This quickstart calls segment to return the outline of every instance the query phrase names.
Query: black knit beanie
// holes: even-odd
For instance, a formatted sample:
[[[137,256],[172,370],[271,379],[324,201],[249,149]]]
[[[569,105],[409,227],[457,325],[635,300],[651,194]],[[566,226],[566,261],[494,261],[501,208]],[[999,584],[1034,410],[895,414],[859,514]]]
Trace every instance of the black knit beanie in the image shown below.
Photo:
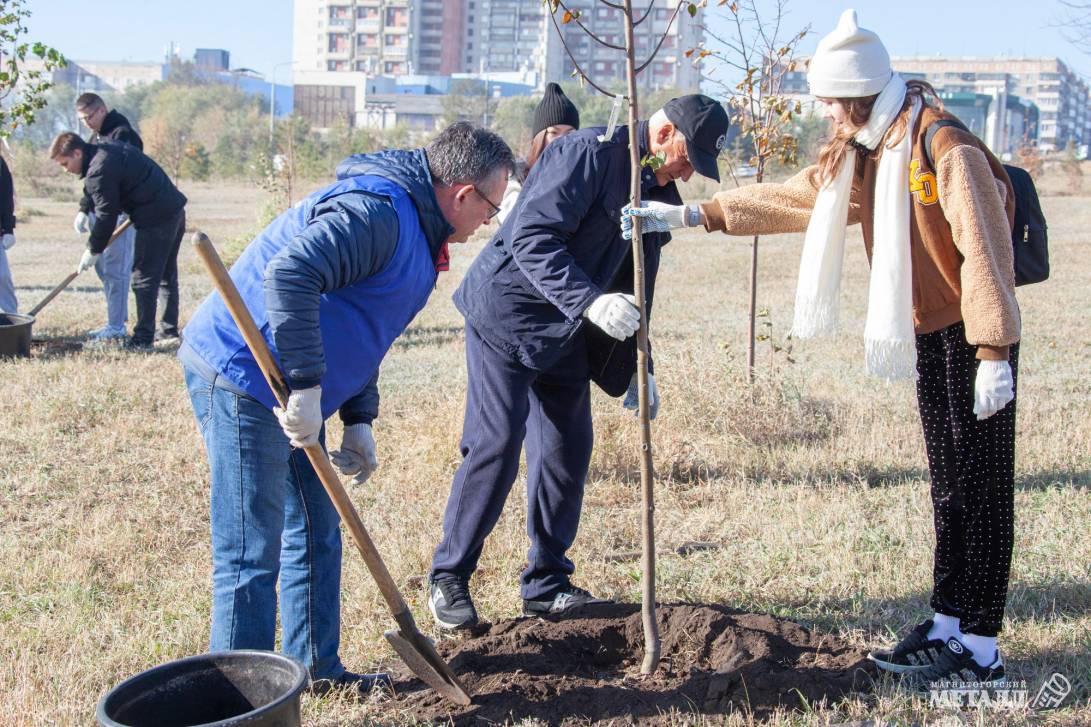
[[[534,127],[532,137],[548,127],[558,125],[568,125],[579,129],[579,113],[574,104],[568,99],[559,85],[551,82],[546,85],[544,95],[535,112],[534,121]]]

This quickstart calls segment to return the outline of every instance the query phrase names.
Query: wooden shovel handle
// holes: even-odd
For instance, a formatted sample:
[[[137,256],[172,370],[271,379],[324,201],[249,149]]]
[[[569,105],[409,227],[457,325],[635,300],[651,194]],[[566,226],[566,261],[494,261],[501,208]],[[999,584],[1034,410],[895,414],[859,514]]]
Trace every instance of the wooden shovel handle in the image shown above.
[[[397,622],[406,634],[414,633],[418,630],[404,600],[321,444],[316,444],[303,448],[307,456],[350,534]],[[192,242],[257,362],[281,407],[287,404],[289,389],[278,365],[222,261],[208,237],[198,230],[192,237]]]
[[[33,317],[39,312],[72,282],[79,275],[79,271],[70,274],[41,301],[33,308],[29,311],[29,315]],[[118,237],[131,226],[131,220],[127,219],[114,229],[114,231],[104,247],[104,249],[110,245]]]

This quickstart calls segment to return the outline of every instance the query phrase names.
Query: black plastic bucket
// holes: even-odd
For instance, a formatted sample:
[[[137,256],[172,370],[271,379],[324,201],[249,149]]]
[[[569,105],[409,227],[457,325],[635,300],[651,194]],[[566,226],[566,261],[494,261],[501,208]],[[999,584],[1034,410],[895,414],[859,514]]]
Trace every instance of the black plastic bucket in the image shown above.
[[[183,727],[241,725],[257,727],[297,727],[301,725],[300,694],[309,681],[305,667],[293,659],[273,652],[238,650],[194,656],[170,662],[135,675],[110,690],[98,703],[96,714],[99,724],[109,727]]]
[[[22,356],[30,356],[31,330],[34,320],[33,316],[5,313],[0,313],[0,358]]]

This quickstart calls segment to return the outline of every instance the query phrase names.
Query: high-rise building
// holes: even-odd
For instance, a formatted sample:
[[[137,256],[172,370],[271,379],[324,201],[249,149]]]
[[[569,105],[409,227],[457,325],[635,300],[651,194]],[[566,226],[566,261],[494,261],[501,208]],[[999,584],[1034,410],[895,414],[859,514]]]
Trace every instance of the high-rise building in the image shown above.
[[[356,72],[371,75],[448,75],[456,73],[521,73],[535,78],[536,85],[568,79],[577,64],[600,85],[619,86],[625,79],[624,51],[596,43],[581,30],[580,23],[609,44],[620,47],[624,44],[621,11],[587,0],[571,0],[565,5],[580,14],[578,23],[558,24],[560,37],[549,14],[549,5],[539,0],[294,0],[293,62],[296,75],[323,72]],[[638,62],[643,62],[655,50],[660,37],[666,35],[655,59],[640,76],[641,89],[672,87],[697,89],[701,73],[684,54],[703,40],[702,28],[683,11],[675,16],[676,0],[655,0],[634,33]]]
[[[464,25],[464,2],[439,0],[414,0],[411,18],[412,27],[410,37],[415,46],[412,50],[416,59],[414,69],[416,73],[427,75],[448,75],[465,70],[461,58],[461,36]]]
[[[625,87],[625,52],[596,43],[579,28],[581,23],[609,45],[624,46],[621,12],[588,0],[569,0],[565,6],[580,13],[579,22],[556,24],[543,0],[294,0],[293,65],[296,110],[321,127],[344,119],[348,124],[367,123],[367,95],[377,93],[368,79],[384,76],[446,76],[469,73],[493,81],[502,79],[543,88],[546,82],[569,80],[576,64],[599,85],[623,91]],[[702,28],[684,12],[676,13],[676,0],[653,0],[634,35],[638,62],[646,61],[662,39],[657,55],[639,77],[641,90],[669,87],[696,91],[700,81],[699,71],[684,54],[703,40]]]
[[[443,17],[446,3],[436,0],[294,0],[293,37],[293,59],[296,73],[325,72],[357,72],[372,75],[399,75],[418,72],[422,49],[430,64],[441,56],[444,43],[456,42],[457,36],[452,34],[450,40],[434,33],[434,20]]]
[[[463,9],[464,27],[461,41],[463,68],[468,73],[533,73],[540,87],[549,81],[559,81],[563,72],[560,41],[550,23],[546,4],[538,0],[463,0],[450,3],[461,5]]]
[[[892,57],[893,68],[901,73],[924,78],[940,92],[950,94],[987,94],[999,99],[999,103],[1007,107],[1007,97],[1014,96],[1037,105],[1038,117],[1037,139],[1039,148],[1063,150],[1070,141],[1078,145],[1091,144],[1091,114],[1088,85],[1059,58],[951,58],[927,57]]]

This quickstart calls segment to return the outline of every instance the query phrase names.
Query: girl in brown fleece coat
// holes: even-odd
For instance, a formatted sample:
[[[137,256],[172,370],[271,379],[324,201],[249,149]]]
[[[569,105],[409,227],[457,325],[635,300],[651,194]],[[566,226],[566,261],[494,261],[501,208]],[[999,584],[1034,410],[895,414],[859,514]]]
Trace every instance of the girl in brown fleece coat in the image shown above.
[[[914,376],[931,477],[937,545],[934,558],[933,617],[916,626],[892,649],[873,652],[872,659],[884,670],[901,673],[906,687],[924,691],[934,680],[989,682],[1004,678],[1004,667],[995,643],[1003,618],[1013,541],[1015,384],[1021,321],[1015,297],[1011,229],[1015,198],[1003,167],[975,136],[956,127],[944,127],[935,134],[930,155],[923,148],[927,129],[937,119],[948,118],[929,84],[902,80],[890,67],[889,56],[876,34],[858,27],[855,11],[847,10],[835,30],[821,41],[807,71],[811,90],[835,122],[835,134],[822,150],[818,162],[782,184],[759,184],[718,193],[711,201],[676,208],[650,203],[629,213],[651,231],[698,225],[736,235],[806,232],[792,333],[803,338],[835,330],[845,225],[860,223],[872,271],[865,339],[867,369],[886,379]]]

